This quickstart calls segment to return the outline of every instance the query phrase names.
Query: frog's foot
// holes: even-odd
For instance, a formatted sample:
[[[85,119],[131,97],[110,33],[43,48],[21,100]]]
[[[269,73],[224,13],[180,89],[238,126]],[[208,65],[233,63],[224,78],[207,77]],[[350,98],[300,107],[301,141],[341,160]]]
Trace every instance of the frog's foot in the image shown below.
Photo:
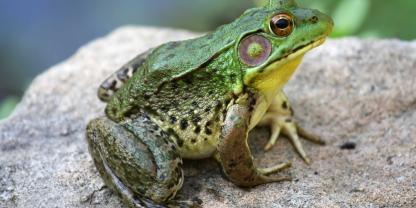
[[[293,144],[296,150],[305,162],[309,164],[311,160],[307,156],[299,139],[302,138],[318,144],[325,144],[325,142],[318,136],[305,130],[296,123],[292,117],[293,116],[282,115],[276,112],[267,112],[260,123],[262,125],[269,125],[271,129],[271,134],[270,138],[268,142],[264,148],[267,151],[271,149],[276,142],[280,134],[282,133],[289,137]]]

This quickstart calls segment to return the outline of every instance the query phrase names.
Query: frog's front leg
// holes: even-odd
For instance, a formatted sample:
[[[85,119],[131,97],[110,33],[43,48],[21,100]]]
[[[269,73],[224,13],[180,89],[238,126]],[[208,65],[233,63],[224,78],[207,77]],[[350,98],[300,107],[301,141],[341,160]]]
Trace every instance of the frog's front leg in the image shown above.
[[[140,116],[133,120],[120,123],[116,123],[106,118],[99,118],[90,122],[87,128],[87,138],[91,155],[98,170],[107,185],[118,195],[132,207],[160,207],[169,206],[174,204],[189,207],[193,207],[193,202],[179,202],[171,201],[175,196],[177,191],[181,188],[183,181],[182,164],[182,160],[176,148],[176,144],[172,142],[167,134],[163,131],[146,116]]]
[[[268,110],[262,119],[259,123],[259,125],[266,125],[270,126],[271,130],[271,136],[268,142],[265,147],[265,150],[270,150],[275,143],[281,133],[287,135],[292,142],[295,148],[300,155],[306,163],[310,163],[310,160],[307,156],[304,150],[300,141],[300,137],[318,144],[325,144],[325,142],[318,136],[308,132],[299,126],[292,116],[294,116],[293,111],[288,100],[283,91],[281,91],[274,99]]]
[[[247,142],[248,137],[249,125],[251,115],[248,98],[246,96],[237,100],[236,103],[228,108],[218,147],[218,151],[216,158],[220,163],[225,174],[230,181],[239,186],[243,186],[247,187],[254,186],[266,183],[286,180],[290,180],[290,177],[278,176],[267,176],[270,174],[290,166],[290,164],[286,163],[269,168],[265,168],[263,169],[255,167],[250,149]]]

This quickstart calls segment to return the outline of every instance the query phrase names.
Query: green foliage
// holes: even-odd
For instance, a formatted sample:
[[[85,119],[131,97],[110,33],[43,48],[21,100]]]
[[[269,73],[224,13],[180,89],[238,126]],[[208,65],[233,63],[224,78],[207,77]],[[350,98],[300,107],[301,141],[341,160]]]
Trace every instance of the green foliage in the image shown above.
[[[10,96],[3,100],[2,101],[0,104],[0,119],[6,118],[6,117],[10,115],[13,110],[18,103],[19,102],[19,98],[12,96]]]
[[[332,15],[336,26],[333,33],[333,36],[338,36],[351,35],[357,33],[357,32],[363,24],[369,12],[370,6],[370,0],[342,0],[337,6]]]

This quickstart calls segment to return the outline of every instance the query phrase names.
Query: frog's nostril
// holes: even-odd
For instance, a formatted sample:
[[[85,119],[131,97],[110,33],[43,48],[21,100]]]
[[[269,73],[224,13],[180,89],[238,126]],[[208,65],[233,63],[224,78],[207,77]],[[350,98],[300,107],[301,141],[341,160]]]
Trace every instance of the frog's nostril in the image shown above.
[[[310,19],[311,22],[315,24],[316,23],[320,20],[319,19],[317,16],[312,16]]]

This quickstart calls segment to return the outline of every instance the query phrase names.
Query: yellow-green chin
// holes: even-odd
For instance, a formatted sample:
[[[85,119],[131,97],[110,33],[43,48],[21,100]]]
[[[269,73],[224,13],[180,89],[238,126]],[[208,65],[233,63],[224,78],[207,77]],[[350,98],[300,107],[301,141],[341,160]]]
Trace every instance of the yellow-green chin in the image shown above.
[[[252,72],[247,73],[244,79],[244,84],[248,86],[258,90],[263,93],[267,97],[274,96],[277,92],[281,90],[286,83],[290,78],[298,66],[301,62],[303,57],[306,52],[324,43],[326,38],[322,38],[317,40],[298,49],[293,53],[268,65],[263,69],[261,73],[257,73],[258,69],[252,69]]]

